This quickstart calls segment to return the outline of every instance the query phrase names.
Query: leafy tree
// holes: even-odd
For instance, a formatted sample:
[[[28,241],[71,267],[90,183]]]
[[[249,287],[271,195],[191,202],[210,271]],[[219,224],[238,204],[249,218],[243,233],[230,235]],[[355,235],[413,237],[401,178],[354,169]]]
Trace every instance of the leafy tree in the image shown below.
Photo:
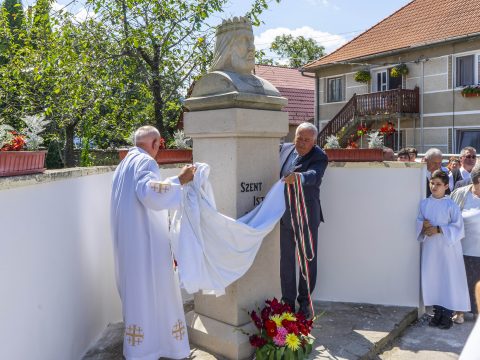
[[[171,109],[174,104],[180,109],[178,100],[188,87],[188,83],[194,76],[207,69],[211,57],[214,29],[209,22],[212,15],[221,12],[228,0],[161,0],[153,2],[149,0],[88,0],[94,6],[99,20],[108,25],[112,36],[122,49],[122,54],[136,62],[143,70],[140,75],[149,87],[153,101],[153,113],[154,123],[163,135],[168,129],[168,124],[173,120],[166,118],[167,109]],[[259,23],[259,14],[267,8],[271,0],[254,0],[251,9],[247,14],[254,23]]]
[[[325,55],[325,51],[324,47],[320,45],[312,38],[306,38],[302,36],[294,37],[291,35],[284,35],[286,34],[276,37],[274,41],[271,45],[270,50],[282,57],[289,60],[289,66],[295,68],[299,68],[309,62],[317,59]]]
[[[265,51],[261,50],[256,50],[255,53],[255,64],[264,65],[276,65],[276,64],[273,59],[269,58],[266,57],[266,55]]]

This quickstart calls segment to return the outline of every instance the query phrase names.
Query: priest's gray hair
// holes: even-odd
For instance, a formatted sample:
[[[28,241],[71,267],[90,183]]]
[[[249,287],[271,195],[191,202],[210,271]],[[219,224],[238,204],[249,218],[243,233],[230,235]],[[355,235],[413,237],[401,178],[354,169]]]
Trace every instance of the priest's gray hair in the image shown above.
[[[316,126],[311,123],[307,122],[303,122],[298,126],[296,130],[296,134],[302,130],[308,130],[312,132],[313,132],[315,138],[317,138],[318,134],[318,130],[317,130]]]
[[[427,161],[428,160],[435,157],[442,157],[443,155],[443,153],[437,148],[431,148],[425,153],[424,157]]]
[[[480,181],[480,164],[478,161],[470,173],[470,174],[472,181],[473,184],[478,184]]]
[[[143,126],[139,128],[135,131],[134,138],[134,142],[135,146],[139,146],[138,145],[143,143],[147,140],[154,137],[160,137],[160,133],[157,128],[153,127],[154,126],[146,125],[148,126]]]

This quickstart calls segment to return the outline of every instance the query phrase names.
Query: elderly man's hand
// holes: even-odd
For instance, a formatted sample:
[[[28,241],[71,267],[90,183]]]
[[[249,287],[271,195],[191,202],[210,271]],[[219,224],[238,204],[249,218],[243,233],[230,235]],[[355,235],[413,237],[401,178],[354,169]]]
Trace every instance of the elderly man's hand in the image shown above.
[[[289,184],[294,184],[296,175],[294,174],[298,174],[296,173],[292,173],[283,178],[283,180],[285,183],[291,185]]]
[[[196,169],[194,165],[187,165],[183,167],[179,175],[178,175],[180,183],[183,185],[193,180]]]

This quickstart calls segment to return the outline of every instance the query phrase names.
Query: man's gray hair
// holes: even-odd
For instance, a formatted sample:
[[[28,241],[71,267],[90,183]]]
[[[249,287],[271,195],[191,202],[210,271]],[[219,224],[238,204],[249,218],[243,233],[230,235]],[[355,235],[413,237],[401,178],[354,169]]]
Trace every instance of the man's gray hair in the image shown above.
[[[443,153],[437,148],[431,148],[425,153],[424,157],[427,161],[428,160],[434,157],[442,157],[443,155]]]
[[[461,150],[460,155],[462,157],[466,155],[467,151],[473,152],[475,154],[477,153],[475,148],[471,146],[466,146],[468,147],[465,147]]]
[[[146,125],[148,126],[143,126],[139,128],[135,131],[134,138],[134,143],[136,147],[137,145],[142,143],[149,138],[156,137],[160,137],[160,133],[157,128],[153,127],[154,126]]]
[[[473,184],[478,184],[480,181],[480,164],[478,161],[470,173],[471,179]]]
[[[303,122],[298,126],[296,130],[296,135],[299,131],[304,130],[308,130],[314,133],[314,138],[317,138],[318,134],[318,130],[314,124],[307,122]]]

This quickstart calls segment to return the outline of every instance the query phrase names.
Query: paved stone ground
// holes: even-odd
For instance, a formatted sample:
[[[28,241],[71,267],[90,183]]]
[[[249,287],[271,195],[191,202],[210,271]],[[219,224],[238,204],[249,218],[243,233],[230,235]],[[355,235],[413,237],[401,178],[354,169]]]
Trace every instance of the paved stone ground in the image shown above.
[[[465,323],[460,325],[454,324],[452,328],[448,330],[442,330],[437,328],[433,328],[428,326],[429,315],[425,314],[423,317],[407,328],[400,338],[397,339],[389,348],[379,355],[379,359],[386,360],[405,360],[409,359],[422,360],[445,360],[458,359],[464,345],[474,325],[474,320],[470,314],[465,314]]]
[[[388,344],[392,341],[411,323],[416,319],[417,310],[413,308],[340,303],[320,302],[315,304],[316,313],[321,315],[315,322],[312,333],[316,338],[313,351],[310,357],[312,359],[356,359],[379,358],[375,356]],[[102,335],[99,341],[88,351],[82,360],[123,360],[122,347],[123,323],[109,325]],[[201,360],[212,360],[216,359],[223,360],[221,357],[208,353],[197,348],[192,348],[190,359]],[[192,307],[191,302],[187,302],[185,310],[189,311]]]

